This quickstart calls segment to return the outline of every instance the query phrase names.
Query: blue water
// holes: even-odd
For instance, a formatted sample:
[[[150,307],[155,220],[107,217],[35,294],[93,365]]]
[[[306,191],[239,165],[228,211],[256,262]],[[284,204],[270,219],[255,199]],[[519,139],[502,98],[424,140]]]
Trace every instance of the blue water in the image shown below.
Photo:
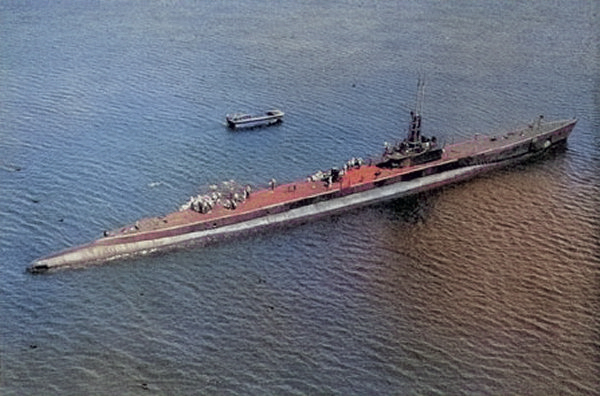
[[[108,1],[0,2],[0,394],[54,394],[600,394],[600,99],[599,4],[591,1],[468,2],[456,1],[359,2],[355,1],[234,2],[136,2]],[[423,129],[449,143],[478,133],[492,135],[522,125],[542,113],[549,119],[579,118],[567,147],[541,159],[434,192],[195,249],[40,276],[27,275],[25,268],[39,256],[98,238],[104,230],[175,210],[203,186],[229,179],[260,186],[269,180],[290,181],[344,162],[351,157],[377,155],[385,142],[403,137],[419,76],[427,76]],[[224,126],[224,114],[236,111],[259,111],[274,106],[287,112],[283,125],[234,133]]]

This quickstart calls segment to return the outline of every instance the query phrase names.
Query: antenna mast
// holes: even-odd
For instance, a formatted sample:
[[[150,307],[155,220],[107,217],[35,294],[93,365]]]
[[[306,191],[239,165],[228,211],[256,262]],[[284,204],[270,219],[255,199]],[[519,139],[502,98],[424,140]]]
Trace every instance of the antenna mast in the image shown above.
[[[409,133],[408,137],[408,141],[412,143],[416,143],[421,141],[421,121],[422,119],[421,114],[422,108],[422,104],[424,100],[424,94],[425,82],[424,78],[419,77],[417,85],[417,90],[414,111],[411,111],[411,121]]]

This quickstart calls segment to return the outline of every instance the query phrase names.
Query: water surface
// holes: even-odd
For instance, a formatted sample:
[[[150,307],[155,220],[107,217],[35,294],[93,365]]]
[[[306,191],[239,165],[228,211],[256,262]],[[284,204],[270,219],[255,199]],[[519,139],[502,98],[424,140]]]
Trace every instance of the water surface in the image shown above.
[[[413,1],[406,2],[302,1],[273,4],[246,0],[238,2],[2,2],[0,8],[0,390],[7,394],[598,394],[600,373],[600,237],[600,89],[598,5],[590,1],[508,3]],[[492,135],[524,124],[537,116],[580,119],[566,147],[536,161],[496,172],[441,190],[195,249],[42,276],[27,275],[25,268],[38,256],[98,238],[103,230],[175,210],[202,186],[229,179],[261,186],[273,177],[281,181],[299,180],[314,171],[340,165],[353,156],[378,155],[385,141],[403,138],[419,74],[427,77],[423,129],[449,142],[480,134]],[[277,106],[287,113],[283,125],[236,133],[223,126],[226,112],[259,110]]]

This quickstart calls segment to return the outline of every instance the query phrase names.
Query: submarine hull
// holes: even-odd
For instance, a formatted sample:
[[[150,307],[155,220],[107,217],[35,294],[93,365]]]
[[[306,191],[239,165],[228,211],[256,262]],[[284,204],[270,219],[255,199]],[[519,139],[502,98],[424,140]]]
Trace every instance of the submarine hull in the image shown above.
[[[493,137],[452,145],[445,148],[443,157],[435,161],[402,169],[383,169],[371,164],[349,170],[338,183],[324,185],[307,181],[282,185],[268,190],[258,191],[236,210],[217,210],[208,214],[199,214],[189,210],[149,220],[162,225],[145,228],[124,228],[101,239],[38,259],[27,268],[30,273],[41,273],[56,269],[80,267],[136,255],[142,255],[188,245],[209,242],[230,236],[274,226],[288,224],[426,191],[475,177],[479,174],[538,157],[553,147],[565,143],[577,120],[556,122],[554,127],[536,133],[526,130],[520,135],[510,134],[500,142]]]

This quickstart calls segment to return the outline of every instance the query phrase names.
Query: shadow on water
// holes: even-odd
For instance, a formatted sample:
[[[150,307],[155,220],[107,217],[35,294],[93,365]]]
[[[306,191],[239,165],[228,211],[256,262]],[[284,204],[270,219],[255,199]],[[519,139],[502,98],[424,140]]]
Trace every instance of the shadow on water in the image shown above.
[[[422,193],[407,197],[395,199],[391,201],[385,202],[378,205],[380,209],[387,211],[392,220],[398,220],[410,224],[415,224],[426,221],[434,207],[436,198],[440,193],[440,189],[434,191]]]
[[[539,163],[541,164],[547,161],[551,161],[560,158],[564,157],[569,150],[567,142],[563,141],[555,144],[545,151],[538,156],[528,159],[516,165],[519,168],[527,166],[534,163]]]

